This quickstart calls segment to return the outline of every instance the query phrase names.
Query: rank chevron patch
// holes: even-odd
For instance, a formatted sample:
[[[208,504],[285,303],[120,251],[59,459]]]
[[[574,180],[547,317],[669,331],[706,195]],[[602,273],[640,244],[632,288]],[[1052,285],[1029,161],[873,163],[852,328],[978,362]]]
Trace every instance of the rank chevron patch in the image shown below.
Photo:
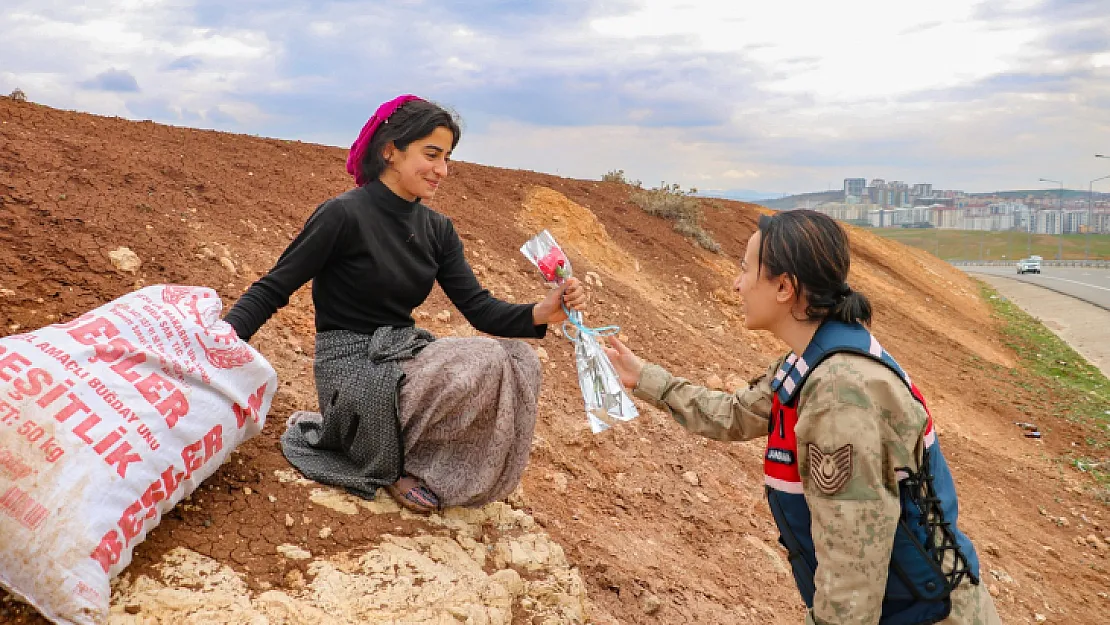
[[[820,492],[826,495],[833,495],[839,492],[849,480],[852,474],[852,444],[847,444],[830,453],[826,453],[814,444],[808,443],[807,450],[810,476]]]

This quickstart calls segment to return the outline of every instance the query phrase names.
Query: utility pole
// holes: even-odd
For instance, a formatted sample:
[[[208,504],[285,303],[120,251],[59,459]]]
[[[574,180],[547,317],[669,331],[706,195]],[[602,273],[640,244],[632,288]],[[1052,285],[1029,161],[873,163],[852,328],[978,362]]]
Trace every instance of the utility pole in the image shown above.
[[[1089,186],[1088,218],[1088,222],[1085,237],[1085,260],[1089,258],[1089,247],[1090,235],[1093,224],[1093,213],[1092,209],[1093,205],[1093,182],[1099,181],[1105,179],[1110,178],[1110,174],[1090,181]]]
[[[1089,231],[1093,224],[1092,220],[1093,218],[1093,212],[1091,206],[1092,202],[1089,198],[1089,205],[1088,229]],[[1096,154],[1094,158],[1099,158],[1110,159],[1110,156],[1100,154]]]

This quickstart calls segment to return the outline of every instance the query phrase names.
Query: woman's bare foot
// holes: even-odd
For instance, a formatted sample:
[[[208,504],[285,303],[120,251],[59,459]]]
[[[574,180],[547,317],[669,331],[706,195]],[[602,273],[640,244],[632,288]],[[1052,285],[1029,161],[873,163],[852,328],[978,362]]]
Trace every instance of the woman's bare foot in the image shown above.
[[[411,476],[405,475],[396,482],[386,488],[387,492],[401,505],[410,511],[421,514],[428,514],[440,510],[440,502],[437,496],[421,481]]]

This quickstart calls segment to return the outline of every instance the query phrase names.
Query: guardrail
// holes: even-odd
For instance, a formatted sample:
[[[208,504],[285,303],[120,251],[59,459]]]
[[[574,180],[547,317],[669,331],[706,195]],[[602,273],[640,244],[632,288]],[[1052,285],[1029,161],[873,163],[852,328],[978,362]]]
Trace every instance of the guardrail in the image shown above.
[[[1041,260],[1042,266],[1059,267],[1079,267],[1102,268],[1110,268],[1110,261],[1106,260]],[[992,260],[988,261],[982,260],[950,260],[949,263],[958,266],[1006,266],[1013,267],[1017,265],[1018,260]]]

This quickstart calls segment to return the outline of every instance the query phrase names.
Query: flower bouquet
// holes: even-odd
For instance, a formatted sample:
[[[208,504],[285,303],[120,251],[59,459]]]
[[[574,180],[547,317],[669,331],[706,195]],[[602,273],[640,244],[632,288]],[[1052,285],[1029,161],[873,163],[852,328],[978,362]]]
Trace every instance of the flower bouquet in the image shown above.
[[[618,421],[630,421],[639,415],[637,410],[621,384],[617,374],[596,338],[614,334],[620,329],[615,326],[592,328],[584,326],[580,312],[570,310],[563,326],[564,336],[574,344],[579,383],[585,404],[587,419],[593,433],[602,432]],[[548,283],[561,284],[572,275],[571,263],[562,249],[548,231],[544,230],[523,245],[521,251],[539,270]]]

